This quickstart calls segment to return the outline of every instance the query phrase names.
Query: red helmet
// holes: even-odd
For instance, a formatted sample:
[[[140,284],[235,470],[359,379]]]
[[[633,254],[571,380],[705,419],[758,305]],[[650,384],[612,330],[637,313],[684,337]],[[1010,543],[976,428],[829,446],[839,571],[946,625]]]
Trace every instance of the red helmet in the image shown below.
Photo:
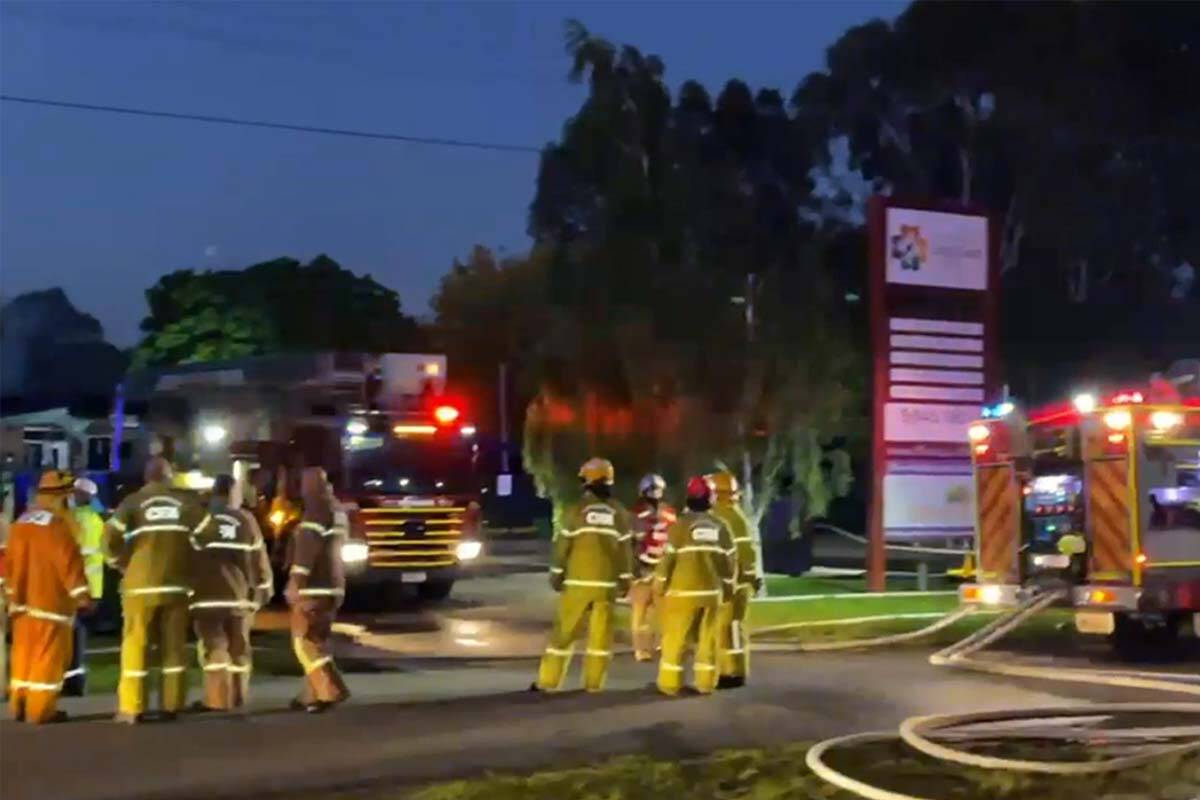
[[[698,476],[690,479],[686,488],[686,496],[688,500],[711,501],[714,490],[713,482],[706,476]]]

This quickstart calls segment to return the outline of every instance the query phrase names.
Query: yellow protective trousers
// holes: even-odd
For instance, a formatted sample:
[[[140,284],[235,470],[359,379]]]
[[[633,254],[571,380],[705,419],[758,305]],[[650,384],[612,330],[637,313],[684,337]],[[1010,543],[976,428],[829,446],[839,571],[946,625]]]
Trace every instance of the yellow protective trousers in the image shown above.
[[[118,690],[118,707],[121,714],[136,715],[145,712],[147,691],[153,673],[158,683],[161,710],[170,713],[179,712],[185,706],[187,691],[187,644],[189,625],[187,596],[180,595],[151,605],[139,597],[123,597],[124,628],[121,649],[121,675]],[[149,652],[156,646],[159,654],[157,669],[151,670]]]
[[[673,596],[668,594],[664,599],[660,611],[660,623],[662,639],[662,650],[657,685],[661,693],[674,696],[682,689],[687,650],[694,648],[693,668],[695,689],[702,694],[713,693],[717,680],[715,658],[717,646],[718,615],[720,603],[718,596]]]
[[[629,596],[631,611],[631,636],[636,658],[639,662],[652,660],[657,638],[653,618],[655,603],[653,578],[636,582],[630,587]]]
[[[719,611],[718,667],[720,677],[749,678],[749,666],[750,646],[745,624],[748,614],[753,587],[747,584],[737,589],[731,602],[722,604]]]
[[[583,686],[589,693],[603,690],[612,656],[613,626],[613,601],[611,590],[599,587],[567,587],[562,592],[557,614],[548,644],[540,663],[536,686],[545,691],[561,690],[568,670],[575,643],[587,625],[587,641],[583,665]]]
[[[350,693],[334,661],[331,646],[332,625],[336,616],[337,604],[333,598],[303,599],[291,608],[290,623],[294,652],[305,674],[303,687],[297,700],[306,705],[317,703],[339,703],[347,699]]]
[[[248,687],[252,665],[249,635],[252,616],[227,609],[197,609],[192,612],[200,665],[204,674],[204,705],[211,709],[226,710],[242,707],[248,699]]]
[[[70,620],[65,622],[40,619],[21,613],[12,622],[12,654],[9,702],[13,718],[22,718],[27,722],[37,724],[51,721],[55,716],[66,664],[70,660],[73,644],[73,634]]]

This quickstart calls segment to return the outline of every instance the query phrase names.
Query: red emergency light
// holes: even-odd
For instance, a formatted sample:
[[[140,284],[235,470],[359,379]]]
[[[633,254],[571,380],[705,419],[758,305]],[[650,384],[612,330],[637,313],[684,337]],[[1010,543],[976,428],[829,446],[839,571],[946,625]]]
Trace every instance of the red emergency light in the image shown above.
[[[452,424],[457,421],[460,415],[459,409],[450,405],[439,405],[434,410],[433,414],[434,418],[440,425],[447,426]]]

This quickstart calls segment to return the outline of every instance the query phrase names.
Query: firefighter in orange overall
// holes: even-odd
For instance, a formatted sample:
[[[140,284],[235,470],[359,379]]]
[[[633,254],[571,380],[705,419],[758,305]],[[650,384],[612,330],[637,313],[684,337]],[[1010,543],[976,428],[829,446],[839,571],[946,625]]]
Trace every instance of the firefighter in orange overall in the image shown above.
[[[294,651],[305,674],[302,692],[291,704],[293,709],[319,713],[347,699],[349,692],[333,660],[330,644],[333,621],[344,599],[345,581],[341,550],[347,533],[345,514],[337,509],[323,469],[313,467],[303,470],[301,490],[304,507],[302,519],[293,533],[292,557],[285,596],[291,609],[290,622]]]
[[[629,592],[631,608],[631,630],[636,660],[644,662],[652,660],[656,637],[650,616],[654,606],[653,577],[668,539],[668,529],[676,520],[676,510],[663,500],[665,481],[659,474],[647,474],[639,483],[639,498],[631,511],[635,518],[634,537],[634,581]]]
[[[68,498],[73,489],[72,478],[63,472],[49,471],[41,477],[33,505],[12,526],[7,551],[9,611],[13,615],[10,708],[14,718],[35,724],[60,721],[67,716],[56,709],[66,666],[72,654],[74,614],[92,607],[81,555],[69,517]]]

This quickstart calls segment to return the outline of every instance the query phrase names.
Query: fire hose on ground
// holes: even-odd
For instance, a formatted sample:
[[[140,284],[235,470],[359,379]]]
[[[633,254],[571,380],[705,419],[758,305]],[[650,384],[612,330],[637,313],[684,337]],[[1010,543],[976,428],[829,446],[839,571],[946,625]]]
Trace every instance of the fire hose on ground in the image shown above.
[[[899,740],[915,751],[935,759],[970,767],[1066,776],[1112,772],[1148,764],[1159,759],[1200,752],[1200,726],[1162,729],[1160,737],[1174,742],[1185,737],[1184,742],[1150,746],[1132,754],[1088,761],[1040,761],[978,754],[933,740],[937,734],[965,726],[1035,719],[1063,719],[1119,714],[1180,714],[1200,716],[1200,701],[1194,702],[1096,704],[1076,706],[921,716],[904,719],[898,731],[853,734],[822,741],[809,750],[805,763],[817,776],[837,787],[868,800],[931,800],[881,788],[851,777],[827,764],[826,755],[840,747]],[[1200,697],[1200,685],[1193,676],[1133,671],[1109,671],[996,663],[970,658],[974,654],[1013,631],[1024,622],[1064,597],[1063,590],[1051,590],[1037,595],[963,639],[931,655],[930,664],[998,675],[1177,693]],[[906,642],[936,633],[974,612],[963,607],[918,630],[865,640],[801,645],[798,649],[809,652],[854,649]],[[1119,730],[1105,729],[1106,736],[1120,739]],[[986,735],[989,740],[996,738],[995,732]]]

